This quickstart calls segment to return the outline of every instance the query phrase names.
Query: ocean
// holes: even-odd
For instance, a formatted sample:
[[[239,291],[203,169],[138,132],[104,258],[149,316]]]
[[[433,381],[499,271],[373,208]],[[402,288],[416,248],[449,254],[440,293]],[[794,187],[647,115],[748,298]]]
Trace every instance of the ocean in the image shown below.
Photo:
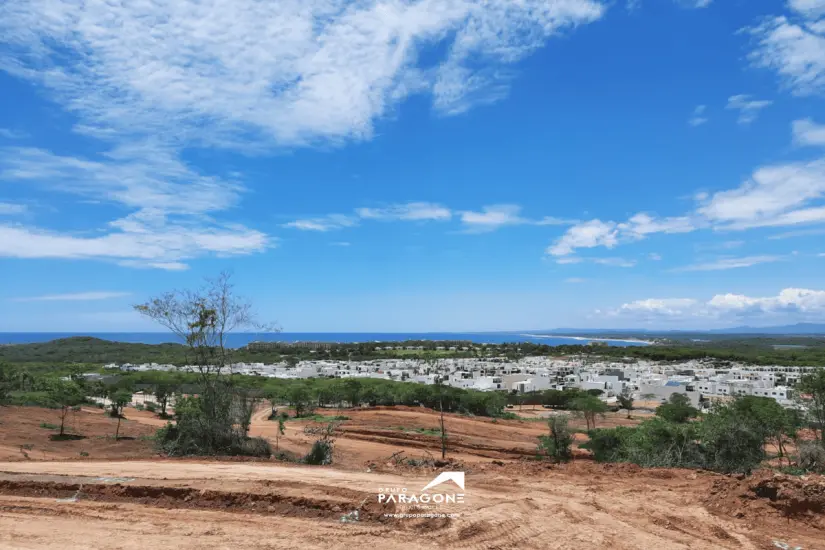
[[[240,348],[253,341],[308,341],[352,343],[384,341],[425,340],[464,340],[476,343],[496,344],[518,342],[533,342],[552,346],[565,345],[585,344],[593,340],[574,337],[519,333],[230,333],[227,338],[228,346],[232,348]],[[15,344],[47,342],[56,339],[80,336],[88,336],[117,342],[155,344],[181,342],[174,335],[167,333],[0,333],[0,344]],[[624,346],[632,346],[647,345],[647,342],[607,339],[594,339],[604,341],[609,345]]]

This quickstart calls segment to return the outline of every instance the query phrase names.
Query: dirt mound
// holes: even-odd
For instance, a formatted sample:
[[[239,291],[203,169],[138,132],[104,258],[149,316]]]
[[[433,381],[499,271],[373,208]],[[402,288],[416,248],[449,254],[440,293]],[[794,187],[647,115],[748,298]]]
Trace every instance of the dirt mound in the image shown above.
[[[0,494],[29,497],[51,497],[68,501],[87,500],[102,502],[126,502],[165,508],[202,509],[215,509],[251,513],[274,514],[291,517],[320,518],[337,518],[358,509],[360,521],[387,522],[386,514],[395,512],[394,503],[378,503],[372,494],[358,492],[350,503],[343,503],[339,500],[288,495],[275,492],[261,493],[252,493],[178,487],[120,484],[93,484],[14,480],[0,480]]]
[[[705,503],[710,510],[723,513],[737,518],[764,519],[766,515],[776,516],[778,514],[785,518],[798,520],[818,529],[825,530],[825,476],[809,476],[797,477],[763,471],[751,477],[739,476],[721,477],[714,482]]]
[[[117,429],[117,420],[99,410],[83,410],[68,413],[65,424],[65,432],[71,436],[63,439],[52,437],[59,432],[60,418],[59,411],[50,409],[34,407],[3,407],[0,411],[0,460],[106,459],[123,458],[144,458],[157,456],[151,437],[157,429],[142,423],[133,416],[139,412],[132,409],[126,409],[126,419],[121,422],[118,440],[113,439]]]

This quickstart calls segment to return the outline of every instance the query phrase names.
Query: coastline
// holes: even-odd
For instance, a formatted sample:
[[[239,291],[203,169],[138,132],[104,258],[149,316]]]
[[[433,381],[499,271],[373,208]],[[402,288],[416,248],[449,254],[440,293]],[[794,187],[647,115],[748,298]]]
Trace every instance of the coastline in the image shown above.
[[[552,334],[553,335],[529,334],[522,334],[521,336],[533,338],[548,338],[567,339],[579,341],[597,341],[608,342],[629,343],[647,345],[654,345],[656,342],[645,340],[627,338],[629,339],[578,336],[568,336]]]

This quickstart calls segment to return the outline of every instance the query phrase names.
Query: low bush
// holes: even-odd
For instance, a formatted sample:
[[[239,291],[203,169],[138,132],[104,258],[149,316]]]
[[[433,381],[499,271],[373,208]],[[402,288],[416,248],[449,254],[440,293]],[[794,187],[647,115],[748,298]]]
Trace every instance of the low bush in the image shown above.
[[[311,449],[308,454],[304,457],[303,462],[312,465],[328,465],[333,463],[333,454],[334,444],[332,441],[324,439],[319,439],[314,442]]]
[[[569,461],[572,457],[572,451],[573,435],[568,426],[568,419],[566,415],[553,416],[548,419],[549,435],[539,436],[538,450],[540,455],[546,456],[560,462],[564,462]]]
[[[816,442],[805,441],[800,443],[798,449],[798,465],[808,471],[818,473],[825,473],[825,449]]]
[[[596,429],[588,431],[589,441],[581,445],[582,448],[589,450],[593,453],[594,459],[599,462],[621,462],[627,460],[627,452],[624,446],[626,441],[636,430],[636,428],[620,427],[609,429]]]

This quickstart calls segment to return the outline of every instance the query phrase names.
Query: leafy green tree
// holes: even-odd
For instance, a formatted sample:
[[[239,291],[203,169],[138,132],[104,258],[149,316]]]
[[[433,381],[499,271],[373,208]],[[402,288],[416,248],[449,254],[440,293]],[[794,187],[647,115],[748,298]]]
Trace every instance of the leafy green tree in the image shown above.
[[[16,376],[10,365],[4,363],[0,363],[0,405],[4,405],[9,402],[12,391],[16,385]]]
[[[668,421],[678,423],[686,423],[691,419],[697,417],[699,413],[698,409],[690,405],[689,398],[683,394],[675,393],[670,396],[668,403],[661,405],[656,409],[655,414],[660,417]]]
[[[59,434],[61,437],[65,435],[65,421],[69,411],[83,403],[85,399],[85,395],[79,385],[73,381],[69,380],[56,380],[51,383],[47,391],[48,398],[53,407],[60,409],[60,429]]]
[[[285,434],[285,421],[288,417],[284,414],[279,414],[277,418],[278,425],[276,431],[276,452],[280,451],[279,450],[279,441],[281,437]]]
[[[718,472],[728,473],[739,472],[748,474],[765,459],[765,446],[768,430],[760,424],[759,418],[746,408],[737,406],[735,402],[730,404],[719,405],[706,415],[700,424],[700,439],[705,459],[705,467]]]
[[[816,438],[820,445],[825,447],[825,368],[818,368],[813,372],[802,376],[796,386],[800,399],[806,407],[808,416]]]
[[[312,395],[309,390],[308,387],[303,384],[294,384],[288,389],[286,396],[290,405],[295,409],[295,416],[300,417],[305,416],[312,405]]]
[[[549,435],[539,436],[539,442],[538,447],[540,453],[550,457],[559,462],[564,462],[569,461],[572,457],[572,451],[573,435],[569,428],[567,415],[552,416],[548,419]]]
[[[342,382],[342,389],[345,400],[349,402],[351,407],[357,407],[360,405],[361,401],[362,386],[360,380],[353,378],[348,378]]]
[[[109,398],[111,402],[111,415],[114,417],[119,418],[123,416],[123,410],[125,406],[131,402],[133,394],[131,390],[127,389],[122,389],[112,388],[112,390],[109,394]]]
[[[237,405],[234,386],[235,382],[230,375],[235,350],[227,346],[227,336],[231,331],[248,330],[264,331],[268,330],[255,321],[250,304],[235,295],[230,275],[223,273],[199,290],[170,292],[135,307],[136,311],[159,323],[186,343],[186,363],[194,367],[198,396],[179,398],[175,408],[175,425],[170,424],[158,433],[157,442],[167,453],[174,455],[238,455],[271,456],[268,442],[259,438],[248,438],[244,429],[243,411]]]
[[[751,425],[753,429],[759,432],[762,439],[773,442],[778,448],[780,458],[787,456],[785,446],[786,440],[795,438],[797,430],[801,425],[801,419],[796,411],[782,407],[775,399],[755,396],[744,396],[736,399],[732,404],[735,412]]]
[[[633,409],[634,401],[631,395],[627,392],[623,392],[616,397],[621,408],[627,410],[627,418],[630,419],[631,417],[631,413]]]
[[[600,415],[603,416],[608,409],[607,405],[597,397],[590,395],[574,398],[570,403],[570,407],[584,417],[586,421],[587,429],[591,430],[596,428],[596,417]]]

